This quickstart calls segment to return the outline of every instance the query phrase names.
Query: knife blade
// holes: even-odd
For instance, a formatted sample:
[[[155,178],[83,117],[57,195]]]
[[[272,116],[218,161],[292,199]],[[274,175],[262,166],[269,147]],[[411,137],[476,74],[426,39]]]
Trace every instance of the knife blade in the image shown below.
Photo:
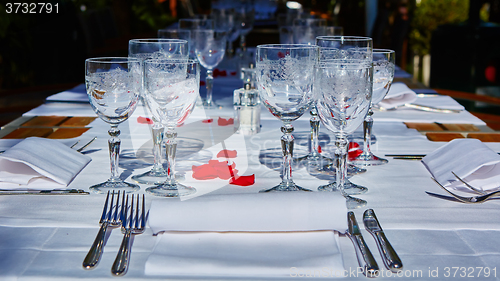
[[[368,277],[377,277],[379,272],[379,268],[377,263],[368,247],[365,242],[361,233],[354,214],[351,210],[347,213],[348,219],[348,229],[346,232],[347,235],[351,240],[355,248],[358,261],[360,267],[364,269],[363,274]]]
[[[385,265],[392,272],[396,273],[402,270],[403,266],[401,260],[392,246],[387,239],[383,230],[381,227],[373,209],[369,209],[364,212],[363,219],[366,231],[370,232],[376,241],[379,250]]]
[[[86,195],[90,194],[89,192],[79,189],[65,189],[43,190],[39,190],[19,189],[0,189],[0,196],[3,195]]]

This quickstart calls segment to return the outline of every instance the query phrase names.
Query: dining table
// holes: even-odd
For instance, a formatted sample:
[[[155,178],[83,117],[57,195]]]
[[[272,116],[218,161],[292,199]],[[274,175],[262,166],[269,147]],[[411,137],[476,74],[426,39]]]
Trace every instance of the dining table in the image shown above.
[[[500,152],[499,133],[489,128],[487,124],[464,109],[457,113],[428,112],[412,108],[402,108],[393,110],[374,110],[372,151],[376,155],[390,160],[384,165],[364,167],[366,172],[351,176],[349,181],[369,188],[366,193],[355,196],[367,201],[367,206],[352,210],[360,226],[360,231],[380,268],[378,280],[406,279],[411,280],[500,280],[500,200],[493,199],[480,204],[467,204],[454,200],[434,182],[420,158],[410,159],[393,155],[427,155],[454,139],[477,138],[494,151]],[[148,269],[153,253],[161,252],[159,236],[147,222],[144,233],[133,236],[129,269],[125,275],[116,278],[110,271],[121,243],[123,235],[119,227],[109,230],[101,260],[93,270],[83,269],[82,263],[97,234],[106,194],[91,193],[75,195],[0,195],[0,280],[111,280],[115,278],[138,280],[283,280],[296,278],[309,280],[342,278],[360,280],[366,279],[358,262],[355,249],[345,230],[339,230],[337,238],[341,272],[335,271],[329,265],[302,267],[301,256],[287,263],[275,261],[288,269],[280,275],[271,274],[274,260],[265,258],[260,266],[270,271],[239,269],[220,271],[206,267],[207,262],[192,258],[188,264],[182,264],[183,255],[168,258],[175,266],[167,263],[154,273]],[[146,192],[147,184],[140,184],[140,190],[133,194],[145,195],[146,213],[155,204],[181,203],[228,195],[250,196],[279,183],[281,161],[280,132],[281,122],[262,105],[260,117],[260,133],[244,134],[234,125],[233,91],[244,86],[235,70],[215,70],[214,99],[221,107],[209,109],[197,105],[184,124],[176,129],[178,137],[176,168],[178,182],[197,188],[196,193],[179,198],[156,197]],[[54,139],[70,146],[78,141],[77,148],[95,137],[94,141],[81,152],[92,159],[65,188],[89,191],[89,187],[109,178],[108,124],[97,118],[88,101],[85,84],[48,97],[45,102],[0,129],[0,151],[6,150],[29,137]],[[120,178],[131,182],[131,176],[148,171],[152,165],[151,116],[143,103],[139,102],[133,114],[119,126],[121,143],[119,166]],[[295,182],[315,194],[324,194],[316,188],[330,182],[334,173],[311,174],[304,163],[297,160],[309,153],[311,115],[307,112],[293,123],[295,136],[293,176]],[[394,273],[385,268],[375,240],[363,225],[363,213],[368,209],[373,209],[388,239],[404,265],[400,272]],[[254,176],[254,183],[242,185],[230,184],[228,180],[220,178],[202,179],[193,176],[193,167],[206,164],[212,160],[228,161],[235,164],[239,175]],[[417,103],[435,106],[445,104],[460,108],[460,104],[450,97],[441,95],[417,82],[405,71],[397,69],[395,82],[404,83],[417,93]],[[335,157],[335,136],[321,125],[319,141],[323,157]],[[251,247],[231,251],[231,257],[218,260],[217,268],[232,267],[234,258],[244,264]],[[283,247],[303,250],[310,260],[321,260],[321,251],[303,249],[300,244],[310,241],[299,240]],[[347,212],[333,213],[317,212],[321,220],[347,220]],[[362,145],[363,129],[359,128],[348,140]],[[299,205],[289,205],[282,212],[296,214],[306,211]],[[195,244],[185,243],[178,253],[195,254]],[[213,247],[205,259],[220,258],[219,247]],[[225,159],[220,151],[237,151],[237,158]],[[203,97],[205,87],[201,85],[199,94]],[[181,264],[183,270],[171,269]],[[302,239],[317,239],[311,235]],[[229,214],[233,209],[221,210]]]

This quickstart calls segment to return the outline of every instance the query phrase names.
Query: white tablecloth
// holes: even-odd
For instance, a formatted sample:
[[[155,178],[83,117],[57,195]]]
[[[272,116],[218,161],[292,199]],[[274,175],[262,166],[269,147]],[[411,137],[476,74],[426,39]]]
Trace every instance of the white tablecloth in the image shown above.
[[[362,213],[367,208],[374,209],[389,239],[404,263],[404,274],[411,280],[453,280],[454,268],[472,271],[478,280],[499,280],[500,245],[497,241],[500,235],[499,200],[492,200],[484,204],[468,205],[428,196],[425,191],[443,194],[420,161],[398,160],[389,159],[389,164],[368,168],[366,173],[350,178],[353,182],[368,187],[369,191],[359,197],[368,201],[368,205],[362,209],[355,210],[358,222],[362,222]],[[92,194],[85,196],[0,196],[0,280],[69,280],[74,279],[111,280],[110,270],[123,236],[118,229],[112,230],[106,245],[102,260],[96,269],[89,271],[83,270],[81,264],[97,233],[104,199],[103,195]],[[259,162],[259,152],[279,147],[280,122],[263,109],[261,133],[250,137],[233,133],[232,126],[218,126],[216,121],[209,123],[200,122],[208,117],[232,117],[232,107],[218,111],[205,111],[198,108],[185,125],[178,129],[178,137],[198,140],[202,142],[200,151],[195,155],[180,155],[177,162],[179,172],[183,173],[185,178],[182,182],[196,187],[198,191],[195,195],[253,193],[279,183],[279,160],[266,166]],[[401,121],[420,120],[397,112],[383,113],[396,115],[383,121],[375,115],[374,133],[378,140],[373,146],[374,153],[381,156],[387,153],[428,153],[444,144],[429,141],[417,132],[406,128]],[[150,150],[149,125],[139,123],[136,118],[146,113],[140,107],[129,120],[120,125],[122,144],[121,176],[129,180],[131,175],[142,173],[151,167],[146,158],[135,159],[133,153]],[[109,177],[109,158],[107,148],[107,131],[109,126],[97,118],[82,138],[97,136],[97,140],[87,149],[93,160],[75,179],[68,188],[84,189]],[[242,175],[256,174],[255,184],[248,187],[229,185],[227,181],[218,179],[199,181],[192,178],[191,165],[200,165],[215,157],[222,148],[238,150],[239,156],[234,160]],[[134,237],[130,267],[125,279],[165,280],[165,278],[148,277],[144,276],[144,265],[157,240],[148,227],[145,233]],[[93,115],[88,105],[50,103],[31,111],[26,115]],[[341,235],[340,242],[346,273],[354,279],[364,280],[365,276],[355,272],[358,266],[351,240]],[[413,112],[412,116],[419,115],[427,121],[442,122],[458,120],[462,123],[483,124],[470,114],[448,115]],[[329,182],[327,178],[313,178],[302,166],[293,171],[295,181],[301,186],[315,190],[318,186]],[[329,271],[311,272],[290,264],[290,278],[302,276],[328,279]],[[384,268],[374,240],[361,224],[361,230],[381,269]],[[308,115],[293,123],[296,133],[309,131]],[[331,153],[333,144],[332,140],[322,148],[327,153]],[[500,143],[487,143],[493,150],[500,151]],[[146,195],[148,207],[152,200],[169,200]],[[0,140],[0,146],[10,146],[12,141]],[[490,268],[490,276],[486,278],[484,267]],[[296,151],[306,149],[297,144]],[[147,185],[141,185],[141,195]],[[392,276],[378,280],[393,280]],[[323,126],[321,132],[329,135]]]

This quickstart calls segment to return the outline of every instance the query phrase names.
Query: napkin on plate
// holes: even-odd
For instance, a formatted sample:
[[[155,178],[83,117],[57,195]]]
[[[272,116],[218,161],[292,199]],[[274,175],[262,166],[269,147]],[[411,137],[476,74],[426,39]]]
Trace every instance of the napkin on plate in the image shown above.
[[[405,84],[400,82],[392,83],[392,84],[386,96],[378,105],[383,108],[388,109],[394,108],[405,104],[414,102],[417,98],[417,93],[412,90]]]
[[[24,139],[0,155],[0,188],[27,188],[40,189],[66,187],[73,179],[91,160],[91,158],[76,151],[56,140],[34,137]]]
[[[486,191],[500,187],[500,156],[480,141],[476,139],[455,139],[429,154],[422,159],[423,163],[435,179],[444,186],[457,189],[470,190],[462,186],[465,186],[451,173],[452,171],[465,181],[477,188]]]
[[[204,196],[184,201],[158,200],[153,201],[149,213],[149,224],[154,233],[159,233],[157,243],[145,266],[146,275],[166,276],[243,277],[289,277],[295,273],[316,270],[328,270],[339,277],[343,272],[343,262],[338,241],[338,232],[332,230],[343,232],[347,229],[347,211],[344,198],[340,194],[312,192],[313,193],[270,193]]]

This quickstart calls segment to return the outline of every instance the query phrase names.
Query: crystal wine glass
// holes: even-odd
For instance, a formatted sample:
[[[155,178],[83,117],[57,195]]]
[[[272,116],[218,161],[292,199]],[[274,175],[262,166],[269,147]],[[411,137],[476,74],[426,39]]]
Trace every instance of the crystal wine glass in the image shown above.
[[[319,117],[326,128],[336,135],[336,177],[335,182],[319,187],[319,191],[339,191],[346,199],[347,207],[351,209],[366,205],[366,201],[349,196],[346,192],[346,188],[355,189],[362,188],[350,182],[347,178],[347,164],[348,142],[347,135],[355,131],[362,123],[370,107],[372,88],[372,39],[367,37],[343,36],[319,36],[316,43],[320,48],[320,59],[316,79],[317,108]]]
[[[147,192],[157,196],[168,197],[177,197],[192,194],[197,191],[192,187],[188,187],[177,182],[175,178],[175,158],[177,145],[175,128],[183,124],[194,108],[196,100],[199,94],[199,66],[197,62],[193,60],[148,59],[144,63],[144,74],[145,96],[147,102],[155,118],[161,122],[166,129],[165,137],[167,170],[167,178],[164,182],[152,187],[146,189]]]
[[[200,29],[212,29],[214,28],[214,24],[213,20],[209,19],[201,18],[185,18],[179,20],[179,30],[186,30],[190,31],[191,35],[191,40],[187,40],[189,41],[189,55],[190,59],[196,59],[195,49],[194,42],[193,30]]]
[[[293,149],[294,139],[292,133],[294,129],[291,122],[302,116],[310,107],[314,101],[313,93],[314,71],[317,64],[318,54],[318,47],[314,45],[294,44],[276,44],[272,45],[257,45],[256,69],[259,94],[263,104],[268,108],[271,113],[283,122],[281,129],[283,135],[281,138],[281,143],[283,155],[282,172],[282,182],[278,185],[268,190],[264,190],[261,192],[276,191],[310,191],[295,184],[292,178],[292,169]]]
[[[150,58],[164,58],[187,59],[189,54],[188,49],[188,44],[187,40],[175,39],[152,38],[154,39],[134,39],[129,41],[129,57],[134,57],[140,59],[141,63],[141,67],[144,60]],[[155,184],[164,182],[167,176],[167,171],[163,168],[161,160],[161,145],[163,138],[164,127],[153,114],[153,125],[151,129],[152,133],[153,147],[153,166],[151,170],[141,174],[132,176],[133,180],[139,183],[146,184]],[[144,100],[144,81],[142,81],[141,95]],[[151,113],[151,108],[148,109]]]
[[[223,60],[225,53],[227,41],[227,31],[214,29],[196,29],[192,31],[195,53],[200,63],[206,70],[206,88],[207,90],[204,105],[207,108],[213,108],[217,107],[213,100],[213,69]]]
[[[363,143],[364,141],[363,151],[360,155],[353,159],[348,160],[353,164],[361,166],[372,166],[385,164],[389,160],[375,156],[371,151],[371,141],[373,121],[372,117],[373,113],[372,107],[383,100],[389,90],[394,78],[395,66],[395,51],[386,49],[373,49],[373,86],[372,99],[369,111],[363,123],[364,135]]]
[[[132,114],[137,106],[141,87],[141,67],[140,60],[136,58],[90,58],[85,61],[85,75],[86,87],[89,100],[91,106],[95,112],[102,120],[111,125],[109,132],[110,138],[108,141],[110,158],[111,174],[110,178],[104,182],[90,187],[91,190],[97,193],[105,193],[109,191],[120,190],[124,192],[131,192],[139,190],[139,185],[126,182],[119,177],[118,170],[119,156],[121,140],[119,138],[120,132],[118,125],[128,119]]]

